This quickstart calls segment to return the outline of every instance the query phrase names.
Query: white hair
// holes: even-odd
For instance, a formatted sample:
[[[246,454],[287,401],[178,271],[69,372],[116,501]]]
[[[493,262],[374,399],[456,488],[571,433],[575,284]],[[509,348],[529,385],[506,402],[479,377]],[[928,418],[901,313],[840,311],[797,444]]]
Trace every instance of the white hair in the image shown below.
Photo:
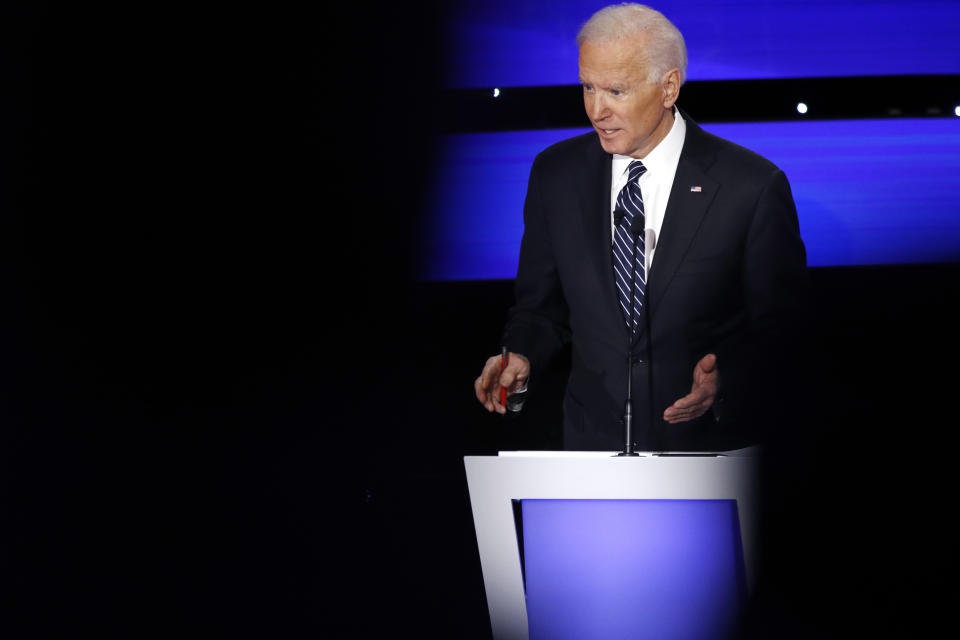
[[[619,5],[611,5],[597,11],[581,28],[575,40],[578,48],[587,40],[595,43],[606,42],[628,38],[647,37],[643,49],[650,64],[648,80],[654,83],[660,83],[667,72],[674,68],[679,69],[681,85],[686,79],[687,56],[686,47],[682,34],[663,14],[648,6],[631,3],[623,3]]]

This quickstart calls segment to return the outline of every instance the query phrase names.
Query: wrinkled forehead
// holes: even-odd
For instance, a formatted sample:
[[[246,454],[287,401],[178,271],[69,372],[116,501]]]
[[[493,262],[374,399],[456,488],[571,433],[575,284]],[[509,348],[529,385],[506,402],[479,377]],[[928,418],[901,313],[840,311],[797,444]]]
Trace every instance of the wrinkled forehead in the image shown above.
[[[625,80],[633,77],[646,75],[648,67],[648,58],[645,45],[645,38],[636,36],[629,38],[598,41],[585,40],[580,47],[578,62],[581,81],[586,75],[597,79],[603,77],[612,79],[620,75]]]

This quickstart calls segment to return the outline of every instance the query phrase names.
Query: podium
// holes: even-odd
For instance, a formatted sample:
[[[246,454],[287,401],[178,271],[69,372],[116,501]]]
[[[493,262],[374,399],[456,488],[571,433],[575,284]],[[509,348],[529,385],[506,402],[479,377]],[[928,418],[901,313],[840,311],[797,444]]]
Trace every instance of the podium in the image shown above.
[[[642,453],[637,457],[616,457],[615,452],[502,452],[497,456],[466,456],[464,460],[492,629],[495,640],[586,638],[715,638],[723,627],[732,625],[756,579],[756,474],[759,450],[755,447],[722,453]]]

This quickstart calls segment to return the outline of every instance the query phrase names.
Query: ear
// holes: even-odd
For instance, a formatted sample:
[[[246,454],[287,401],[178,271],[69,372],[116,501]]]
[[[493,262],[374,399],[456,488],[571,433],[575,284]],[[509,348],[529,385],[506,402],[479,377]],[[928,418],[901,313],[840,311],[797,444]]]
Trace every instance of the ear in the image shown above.
[[[661,82],[661,86],[663,93],[663,104],[664,108],[668,109],[672,108],[678,98],[681,82],[681,77],[679,69],[673,68],[664,74]]]

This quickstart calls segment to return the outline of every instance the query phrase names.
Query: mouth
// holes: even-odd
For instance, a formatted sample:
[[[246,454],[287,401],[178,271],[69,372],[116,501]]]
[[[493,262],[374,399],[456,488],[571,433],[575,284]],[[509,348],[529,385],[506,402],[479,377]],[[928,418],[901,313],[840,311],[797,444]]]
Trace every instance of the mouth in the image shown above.
[[[598,127],[594,127],[600,135],[606,137],[611,137],[617,133],[620,129],[606,129]]]

